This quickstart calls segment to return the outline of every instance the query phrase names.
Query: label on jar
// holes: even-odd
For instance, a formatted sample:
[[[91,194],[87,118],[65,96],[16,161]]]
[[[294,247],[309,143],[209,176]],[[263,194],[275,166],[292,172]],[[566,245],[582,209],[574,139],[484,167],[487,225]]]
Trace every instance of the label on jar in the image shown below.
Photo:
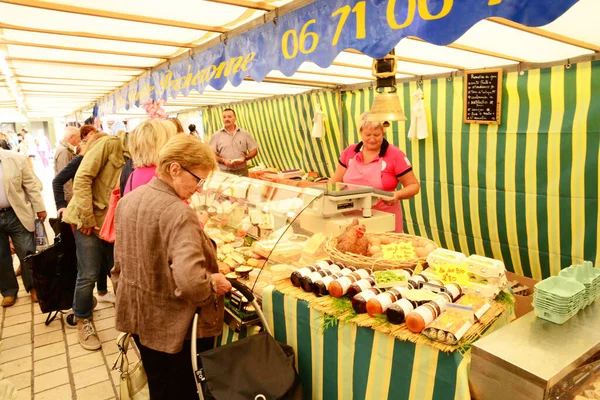
[[[330,275],[326,277],[321,280],[321,283],[324,284],[326,288],[330,285],[329,284],[335,280],[335,277]]]
[[[416,313],[420,315],[423,319],[426,325],[430,324],[434,319],[434,315],[430,309],[426,307],[418,307],[413,311]]]
[[[440,307],[441,312],[444,312],[446,309],[447,303],[446,299],[442,297],[439,297],[431,301],[434,302]]]
[[[372,287],[371,283],[366,279],[361,279],[355,283],[361,290],[359,291],[362,291]]]
[[[326,273],[322,271],[316,271],[318,272],[314,272],[309,275],[308,274],[308,279],[309,279],[314,282],[316,280],[321,278],[326,275]]]
[[[315,266],[317,266],[321,268],[327,268],[330,264],[326,261],[317,261],[319,262],[315,263]]]
[[[390,290],[399,296],[396,297],[398,297],[402,296],[402,293],[410,290],[410,288],[403,286],[397,286],[390,289]]]
[[[369,271],[363,269],[359,269],[355,271],[358,275],[359,273],[360,278],[365,279],[369,277],[370,275]]]
[[[341,278],[337,281],[340,285],[342,289],[342,293],[345,294],[348,290],[351,285],[352,285],[353,281],[350,276],[346,276]]]
[[[365,291],[367,292],[363,292],[358,295],[359,296],[366,302],[372,298],[374,298],[379,295],[377,294],[372,291]]]
[[[459,297],[460,293],[460,291],[457,285],[451,283],[445,286],[448,291],[449,291],[451,296],[452,296],[453,300],[455,300]]]
[[[425,279],[420,275],[413,275],[412,278],[413,281],[417,283],[420,282],[425,282]]]
[[[333,273],[337,273],[341,271],[341,268],[338,266],[334,264],[332,264],[327,268],[325,269]]]
[[[311,273],[312,272],[310,268],[311,267],[306,267],[296,270],[295,272],[299,274],[303,277]]]
[[[378,300],[382,308],[382,311],[386,311],[393,302],[391,297],[389,293],[383,293],[376,296],[375,299]]]
[[[345,268],[340,271],[340,273],[344,276],[346,276],[352,273],[353,272],[354,272],[353,270],[348,268]]]
[[[409,314],[410,312],[414,310],[414,308],[413,306],[408,300],[404,299],[400,299],[394,304],[397,304],[403,311],[405,316]]]

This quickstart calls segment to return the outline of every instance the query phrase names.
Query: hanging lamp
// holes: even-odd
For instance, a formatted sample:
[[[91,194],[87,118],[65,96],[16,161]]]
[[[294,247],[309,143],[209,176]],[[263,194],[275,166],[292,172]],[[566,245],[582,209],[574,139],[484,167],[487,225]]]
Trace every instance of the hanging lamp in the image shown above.
[[[373,60],[372,73],[376,80],[376,94],[367,118],[368,121],[377,122],[381,122],[384,127],[388,127],[391,121],[403,121],[407,120],[400,103],[399,97],[396,93],[396,79],[397,61],[395,57],[395,51],[393,50],[383,58]]]

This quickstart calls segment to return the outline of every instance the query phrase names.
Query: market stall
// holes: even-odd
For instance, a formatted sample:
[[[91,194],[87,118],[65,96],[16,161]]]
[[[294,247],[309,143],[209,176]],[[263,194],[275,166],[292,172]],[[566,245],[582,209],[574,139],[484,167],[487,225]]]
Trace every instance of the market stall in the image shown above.
[[[504,291],[507,284],[502,263],[438,249],[434,242],[410,235],[379,233],[376,226],[367,230],[371,242],[369,255],[341,253],[336,249],[348,236],[348,229],[325,231],[328,217],[353,226],[352,219],[340,213],[324,214],[322,207],[329,201],[334,202],[338,193],[328,192],[327,187],[301,188],[216,172],[207,182],[204,191],[192,198],[191,205],[198,211],[207,211],[211,217],[204,230],[217,242],[221,272],[248,285],[262,301],[262,306],[276,338],[295,348],[297,365],[305,391],[305,398],[397,398],[399,392],[417,398],[451,398],[468,398],[468,373],[470,365],[470,346],[475,340],[510,322],[514,317],[512,296]],[[378,315],[365,313],[370,304],[359,313],[351,301],[357,297],[334,296],[332,289],[327,290],[324,277],[344,277],[353,272],[362,285],[374,279],[399,279],[396,283],[388,285],[389,293],[402,292],[409,310],[436,299],[435,290],[443,292],[440,306],[445,309],[448,302],[458,301],[461,293],[465,290],[460,302],[466,304],[467,317],[457,317],[459,329],[453,331],[455,342],[437,341],[439,337],[431,339],[420,330],[413,331],[402,321],[390,322],[383,308]],[[223,345],[247,336],[256,330],[256,319],[240,294],[232,293],[226,301],[226,327],[216,343]],[[291,276],[306,278],[302,270],[318,270],[306,285],[290,281]],[[439,285],[459,281],[462,288],[460,292]],[[359,188],[354,187],[345,195],[355,196]],[[323,285],[318,297],[315,290],[319,281]],[[381,257],[374,253],[376,247],[383,248]],[[359,196],[371,196],[368,187]],[[430,267],[418,273],[428,261]],[[351,264],[364,268],[358,272]],[[417,284],[426,280],[430,286]],[[399,271],[389,278],[390,271]],[[438,317],[445,314],[438,308]]]
[[[576,261],[600,259],[598,197],[599,101],[592,93],[600,90],[596,3],[588,0],[508,2],[500,0],[455,2],[446,0],[398,1],[298,1],[277,10],[264,4],[262,19],[235,29],[216,29],[210,39],[161,63],[143,73],[94,103],[99,117],[140,110],[146,104],[165,107],[168,112],[186,111],[186,107],[201,107],[205,135],[209,136],[220,127],[223,108],[232,107],[240,114],[240,124],[254,133],[261,145],[258,162],[281,171],[299,169],[325,177],[333,175],[341,149],[358,141],[357,117],[370,108],[377,95],[371,75],[371,61],[396,51],[398,84],[392,86],[409,122],[393,120],[387,134],[391,143],[405,151],[420,179],[421,195],[403,203],[404,225],[412,240],[428,239],[440,247],[497,261],[520,274],[540,279],[555,274]],[[262,296],[277,338],[296,348],[298,368],[309,398],[469,398],[467,383],[470,359],[469,347],[478,337],[507,323],[513,314],[509,296],[494,292],[485,296],[490,308],[459,333],[440,330],[443,338],[454,338],[458,343],[443,345],[419,332],[406,333],[406,324],[391,328],[380,316],[353,316],[339,311],[331,301],[290,286],[286,280],[291,272],[333,258],[330,234],[337,234],[356,217],[368,226],[369,233],[392,230],[363,213],[373,194],[363,191],[360,205],[346,194],[355,215],[341,217],[334,223],[322,203],[325,193],[274,183],[215,175],[191,205],[212,215],[205,231],[218,243],[221,271],[244,281]],[[245,310],[242,296],[229,297],[229,323],[218,342],[222,344],[244,337],[252,326],[251,310]],[[417,139],[407,138],[418,103],[425,106],[428,136]],[[30,61],[10,54],[9,61],[24,69]],[[315,114],[326,114],[322,129],[314,129]],[[382,266],[381,258],[375,257],[363,270]],[[475,96],[482,95],[492,106],[481,106]],[[490,93],[471,93],[468,88],[489,89]],[[493,84],[481,81],[494,72]],[[409,276],[419,275],[414,264]],[[560,15],[572,15],[561,22]]]
[[[387,131],[389,142],[403,150],[413,165],[422,190],[416,198],[402,202],[405,230],[432,239],[444,247],[468,254],[480,254],[504,261],[509,270],[538,280],[553,275],[574,262],[598,259],[598,222],[597,157],[599,122],[597,112],[598,56],[599,46],[593,32],[596,2],[582,0],[556,3],[529,1],[516,10],[509,2],[474,2],[474,6],[438,1],[414,9],[398,2],[343,2],[339,4],[293,3],[275,13],[268,13],[259,25],[229,33],[159,67],[98,102],[100,114],[131,108],[150,100],[166,100],[168,105],[193,103],[198,92],[216,96],[214,89],[223,89],[223,97],[235,90],[245,94],[285,84],[290,91],[273,96],[237,99],[200,104],[206,138],[220,127],[222,109],[232,107],[238,113],[240,125],[251,131],[262,147],[256,161],[266,167],[315,173],[320,177],[332,176],[340,153],[347,145],[358,142],[357,118],[370,107],[376,97],[371,72],[372,57],[381,57],[394,47],[398,64],[396,90],[407,121],[392,121]],[[494,69],[499,66],[497,118],[486,124],[466,123],[467,104],[466,77],[471,70]],[[415,115],[413,94],[421,89],[429,137],[420,140],[407,138]],[[363,3],[368,21],[378,21],[379,30],[365,30],[365,37],[358,37]],[[317,110],[325,115],[321,138],[312,137]],[[571,187],[570,177],[581,174],[583,184]],[[262,83],[243,80],[244,75]],[[390,24],[392,13],[398,26]]]

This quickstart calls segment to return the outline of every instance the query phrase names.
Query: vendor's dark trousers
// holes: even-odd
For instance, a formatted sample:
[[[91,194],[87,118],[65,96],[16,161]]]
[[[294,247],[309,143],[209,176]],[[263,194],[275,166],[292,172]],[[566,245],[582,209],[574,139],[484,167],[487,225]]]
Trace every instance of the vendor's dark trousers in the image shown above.
[[[19,289],[17,280],[14,271],[9,241],[9,237],[12,239],[16,253],[22,265],[22,276],[24,287],[28,292],[33,286],[32,271],[25,266],[22,261],[27,255],[34,254],[36,250],[33,232],[29,232],[22,224],[12,209],[10,208],[0,212],[0,291],[4,297],[9,296],[13,297],[17,295]]]
[[[138,335],[132,335],[140,352],[145,371],[147,375],[151,400],[168,400],[172,399],[183,400],[198,400],[197,390],[194,378],[190,352],[191,352],[191,340],[186,340],[181,351],[175,354],[170,354],[150,349],[140,344]],[[197,351],[202,352],[212,349],[214,345],[214,337],[197,339]]]

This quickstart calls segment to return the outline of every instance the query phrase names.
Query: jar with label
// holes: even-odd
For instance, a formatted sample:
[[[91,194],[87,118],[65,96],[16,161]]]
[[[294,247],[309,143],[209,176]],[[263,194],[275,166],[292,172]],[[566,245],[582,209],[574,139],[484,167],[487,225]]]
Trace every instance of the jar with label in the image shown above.
[[[406,323],[407,327],[411,332],[416,333],[421,333],[426,327],[428,325],[436,319],[438,315],[435,308],[429,304],[425,304],[416,308],[414,311],[410,312],[406,318]]]
[[[428,283],[442,287],[444,286],[444,284],[441,280],[437,279],[429,279]]]
[[[352,298],[359,293],[368,288],[376,286],[376,282],[374,278],[373,277],[369,277],[365,279],[362,279],[353,283],[350,287],[347,292],[347,297]]]
[[[368,314],[371,316],[374,316],[378,314],[383,314],[388,308],[392,304],[398,300],[402,298],[401,293],[409,289],[405,287],[394,287],[389,289],[385,292],[380,294],[375,297],[368,300],[366,309]]]
[[[428,282],[428,280],[424,275],[420,274],[415,274],[417,275],[413,275],[408,281],[408,282],[413,288],[414,289],[418,289],[420,285],[420,283]]]
[[[448,301],[447,300],[444,296],[438,296],[437,298],[429,302],[429,304],[433,306],[436,310],[436,312],[437,316],[441,315],[444,311],[446,311]]]
[[[438,295],[445,299],[447,303],[453,303],[453,301],[452,297],[449,293],[443,292],[438,293]]]
[[[405,320],[406,316],[411,312],[417,307],[416,303],[415,303],[403,298],[393,303],[386,311],[386,316],[389,322],[393,324],[402,324]]]
[[[358,269],[350,274],[334,281],[329,285],[328,290],[331,296],[336,298],[340,298],[345,295],[352,284],[360,279],[364,279],[368,278],[371,274],[370,270],[362,269]]]
[[[328,260],[325,261],[320,261],[315,264],[316,265],[301,268],[295,271],[291,274],[290,279],[292,283],[295,287],[301,287],[301,278],[302,278],[312,273],[323,269],[334,263]]]
[[[342,269],[339,273],[335,273],[314,282],[313,287],[313,293],[318,296],[324,296],[329,294],[328,289],[329,284],[335,280],[348,275],[355,271],[354,267],[348,267]]]
[[[341,269],[337,264],[332,264],[324,268],[320,271],[316,271],[308,275],[301,278],[301,286],[303,290],[307,292],[311,292],[313,288],[314,281],[341,271]],[[325,273],[325,275],[322,274]]]
[[[367,311],[366,307],[369,300],[382,293],[384,290],[372,287],[365,290],[358,294],[352,298],[352,306],[356,313],[361,314],[365,313]]]
[[[456,302],[458,299],[462,294],[463,293],[462,288],[459,284],[455,283],[449,283],[444,286],[447,290],[448,294],[452,297],[452,302]]]

